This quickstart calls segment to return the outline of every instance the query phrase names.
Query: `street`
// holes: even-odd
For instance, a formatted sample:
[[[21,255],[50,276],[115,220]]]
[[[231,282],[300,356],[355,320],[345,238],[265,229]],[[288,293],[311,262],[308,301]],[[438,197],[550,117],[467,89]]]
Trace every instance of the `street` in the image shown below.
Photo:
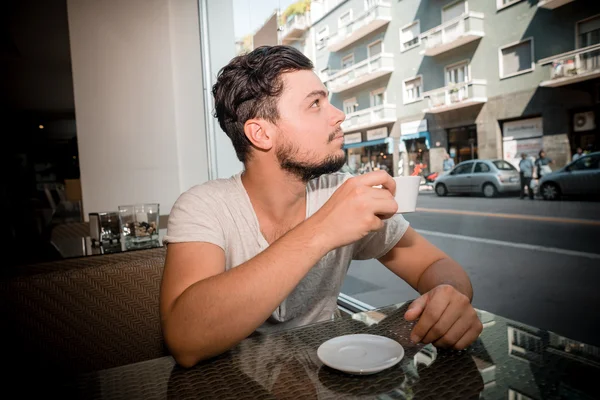
[[[474,290],[474,307],[591,344],[600,345],[600,315],[596,310],[600,302],[600,202],[566,201],[550,202],[509,197],[490,199],[478,197],[452,197],[440,198],[431,193],[424,192],[419,195],[417,212],[404,215],[412,227],[462,265],[470,276]],[[342,292],[374,307],[411,300],[418,296],[417,292],[375,260],[352,262]]]

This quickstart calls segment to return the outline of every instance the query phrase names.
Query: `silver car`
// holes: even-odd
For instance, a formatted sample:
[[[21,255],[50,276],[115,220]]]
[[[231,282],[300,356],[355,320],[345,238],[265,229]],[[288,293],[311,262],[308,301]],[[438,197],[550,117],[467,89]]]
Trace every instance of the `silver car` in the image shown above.
[[[499,193],[516,192],[520,192],[520,180],[519,173],[515,167],[507,161],[500,159],[492,160],[470,160],[459,163],[456,167],[446,174],[440,176],[435,180],[434,185],[435,191],[438,196],[445,196],[448,194],[454,194],[481,193],[486,197],[494,197]]]
[[[600,152],[596,152],[585,155],[562,168],[546,175],[541,178],[538,184],[539,192],[545,200],[557,200],[563,195],[587,195],[596,196],[600,195]]]

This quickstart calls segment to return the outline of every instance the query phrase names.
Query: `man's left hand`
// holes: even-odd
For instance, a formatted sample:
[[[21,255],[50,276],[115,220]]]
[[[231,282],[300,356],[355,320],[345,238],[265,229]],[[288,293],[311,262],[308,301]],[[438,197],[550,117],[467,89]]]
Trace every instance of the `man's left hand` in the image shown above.
[[[483,326],[470,302],[469,298],[457,290],[452,286],[444,284],[436,287],[418,298],[412,302],[405,314],[405,320],[412,321],[419,319],[411,334],[411,340],[415,343],[421,342],[425,344],[432,343],[437,347],[448,348],[463,350],[475,341],[483,331]]]

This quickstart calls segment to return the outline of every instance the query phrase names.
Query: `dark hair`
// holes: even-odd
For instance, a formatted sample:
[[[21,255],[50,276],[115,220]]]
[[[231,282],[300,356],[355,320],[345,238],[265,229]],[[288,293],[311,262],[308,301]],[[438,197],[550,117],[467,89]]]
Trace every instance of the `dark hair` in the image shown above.
[[[261,118],[275,123],[279,117],[277,106],[277,100],[283,89],[283,83],[280,76],[284,73],[301,70],[313,70],[313,63],[298,50],[289,46],[261,46],[249,53],[235,57],[218,73],[217,80],[212,89],[215,105],[214,115],[218,120],[221,127],[231,139],[239,160],[245,163],[248,159],[251,143],[244,133],[244,125],[250,118]]]

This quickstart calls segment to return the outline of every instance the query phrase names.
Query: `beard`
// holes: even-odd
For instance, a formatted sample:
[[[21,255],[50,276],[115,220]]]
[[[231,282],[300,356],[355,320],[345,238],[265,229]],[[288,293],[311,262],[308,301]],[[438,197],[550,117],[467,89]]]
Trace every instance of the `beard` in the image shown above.
[[[333,173],[338,171],[342,168],[346,161],[346,154],[336,155],[330,155],[320,161],[301,161],[298,159],[313,160],[317,157],[310,153],[301,153],[299,149],[292,144],[287,142],[277,150],[276,155],[282,169],[286,171],[306,183],[323,175]],[[340,128],[329,135],[328,143],[330,143],[338,136],[343,133]]]

